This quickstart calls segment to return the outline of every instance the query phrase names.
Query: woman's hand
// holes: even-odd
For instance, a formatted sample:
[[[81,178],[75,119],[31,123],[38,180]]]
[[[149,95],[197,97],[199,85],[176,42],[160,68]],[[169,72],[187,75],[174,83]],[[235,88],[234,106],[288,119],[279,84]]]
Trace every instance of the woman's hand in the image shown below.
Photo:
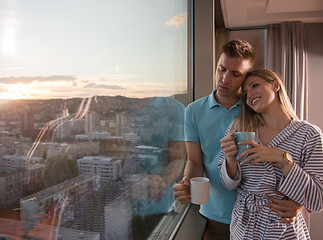
[[[241,159],[246,156],[248,155],[248,157],[242,161],[241,161],[240,165],[250,162],[251,165],[253,165],[260,162],[279,162],[282,160],[284,152],[281,150],[263,145],[259,144],[252,140],[245,140],[239,144],[244,145],[248,144],[253,146],[253,148],[248,149],[243,152],[239,155],[239,159]]]
[[[236,176],[238,167],[238,162],[236,158],[237,148],[236,142],[235,140],[234,133],[230,133],[229,135],[225,137],[220,140],[222,150],[225,152],[226,156],[226,160],[227,164],[226,165],[228,175],[232,180]]]
[[[230,133],[229,135],[225,137],[220,140],[221,146],[221,148],[225,153],[227,157],[227,160],[232,161],[236,161],[236,157],[235,156],[237,152],[237,147],[234,135],[234,133]]]

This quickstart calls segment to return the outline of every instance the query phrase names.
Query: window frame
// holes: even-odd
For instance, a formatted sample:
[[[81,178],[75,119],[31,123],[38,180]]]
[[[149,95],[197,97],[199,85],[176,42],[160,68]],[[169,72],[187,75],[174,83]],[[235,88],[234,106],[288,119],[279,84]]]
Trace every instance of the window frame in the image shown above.
[[[215,5],[215,0],[206,0],[200,1],[192,0],[188,0],[188,73],[188,88],[189,102],[193,101],[210,94],[213,88],[213,82],[215,67],[215,7],[219,7],[219,5]],[[178,203],[175,212],[181,215],[173,229],[172,233],[166,238],[162,237],[167,235],[164,229],[160,229],[160,225],[158,225],[149,239],[191,240],[202,239],[203,234],[207,219],[199,213],[199,205],[191,204],[182,205]],[[159,235],[154,234],[159,231]],[[163,228],[168,229],[167,225]],[[170,217],[166,215],[164,218]]]

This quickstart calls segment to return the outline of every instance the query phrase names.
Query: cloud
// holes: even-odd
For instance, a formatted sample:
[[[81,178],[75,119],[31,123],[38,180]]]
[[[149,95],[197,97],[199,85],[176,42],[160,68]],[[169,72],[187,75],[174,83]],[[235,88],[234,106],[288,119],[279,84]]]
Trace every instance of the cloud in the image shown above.
[[[129,80],[136,79],[142,77],[142,76],[135,74],[109,74],[109,75],[103,78],[101,78],[102,81],[111,80]]]
[[[36,81],[41,82],[61,81],[75,81],[76,79],[76,78],[72,76],[68,76],[52,75],[54,76],[40,77],[42,76],[28,77],[4,77],[0,78],[0,83],[7,84],[18,84],[16,83],[28,84]]]
[[[108,89],[120,90],[124,90],[126,88],[119,87],[121,86],[113,85],[98,84],[92,83],[90,83],[86,85],[85,84],[84,88],[93,88]]]
[[[166,22],[166,25],[169,26],[175,25],[177,29],[178,27],[179,29],[179,26],[184,24],[187,19],[187,13],[184,13],[180,14],[176,16],[175,16],[170,20]]]

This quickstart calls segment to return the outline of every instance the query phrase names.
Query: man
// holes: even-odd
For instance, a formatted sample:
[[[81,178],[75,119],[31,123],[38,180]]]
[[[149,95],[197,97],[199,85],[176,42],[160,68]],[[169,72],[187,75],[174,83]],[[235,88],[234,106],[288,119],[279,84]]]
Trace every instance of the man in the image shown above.
[[[184,167],[185,159],[184,126],[184,114],[185,106],[174,99],[167,97],[155,97],[143,101],[139,107],[133,109],[130,115],[130,120],[133,130],[139,137],[133,149],[134,153],[130,156],[128,164],[131,172],[127,172],[131,190],[131,196],[130,200],[132,213],[132,240],[138,240],[147,239],[153,230],[165,214],[171,212],[175,209],[175,199],[173,195],[172,186],[181,174]],[[139,163],[138,167],[135,166]]]
[[[192,103],[185,109],[185,136],[187,156],[187,163],[185,167],[183,179],[173,187],[174,195],[179,202],[184,204],[190,202],[189,185],[190,178],[204,175],[210,179],[210,183],[209,202],[200,206],[200,213],[207,218],[207,225],[204,234],[204,239],[229,239],[229,227],[233,206],[236,199],[236,191],[231,191],[225,188],[220,180],[218,166],[218,159],[220,151],[220,139],[224,136],[225,132],[232,120],[240,114],[242,107],[240,88],[244,80],[246,73],[253,67],[255,59],[255,53],[253,48],[247,41],[239,40],[234,40],[224,44],[217,66],[215,80],[216,87],[211,94]],[[301,206],[290,200],[269,199],[273,202],[267,205],[283,217],[283,221],[291,221]]]

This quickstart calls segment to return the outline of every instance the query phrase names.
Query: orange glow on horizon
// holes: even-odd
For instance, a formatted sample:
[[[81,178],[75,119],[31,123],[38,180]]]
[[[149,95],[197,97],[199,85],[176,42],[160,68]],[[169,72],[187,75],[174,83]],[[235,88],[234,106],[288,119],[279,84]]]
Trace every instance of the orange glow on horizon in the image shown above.
[[[25,99],[26,97],[24,93],[24,90],[22,85],[21,84],[17,84],[15,85],[14,85],[9,88],[7,88],[1,92],[0,93],[0,99],[16,100],[21,99]]]

